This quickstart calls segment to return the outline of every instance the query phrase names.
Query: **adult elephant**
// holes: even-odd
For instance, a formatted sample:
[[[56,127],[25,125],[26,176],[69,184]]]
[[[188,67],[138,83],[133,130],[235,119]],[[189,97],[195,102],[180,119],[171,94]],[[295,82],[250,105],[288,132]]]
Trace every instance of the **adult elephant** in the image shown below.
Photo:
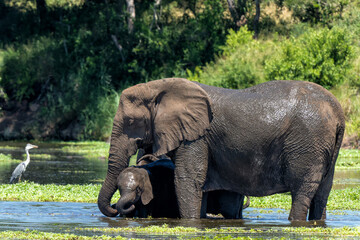
[[[130,156],[139,148],[147,149],[156,156],[167,154],[175,163],[175,185],[180,214],[184,218],[200,218],[203,192],[221,189],[235,192],[249,196],[263,196],[290,191],[292,198],[292,203],[289,220],[306,220],[309,209],[309,220],[324,219],[328,196],[332,186],[335,165],[345,129],[344,115],[340,105],[332,94],[320,86],[312,83],[300,81],[271,81],[243,90],[233,90],[214,87],[192,82],[185,79],[162,79],[134,86],[123,91],[114,121],[109,155],[108,172],[98,197],[98,207],[105,216],[114,216],[118,213],[110,205],[110,200],[117,188],[116,179],[119,174],[128,164]]]

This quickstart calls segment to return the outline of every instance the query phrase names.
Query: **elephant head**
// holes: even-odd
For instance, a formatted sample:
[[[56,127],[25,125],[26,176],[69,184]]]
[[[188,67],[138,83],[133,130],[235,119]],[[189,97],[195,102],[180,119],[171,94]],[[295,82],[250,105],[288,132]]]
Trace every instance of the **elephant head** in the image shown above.
[[[117,183],[121,196],[116,205],[116,208],[119,213],[125,215],[131,213],[135,209],[135,205],[141,198],[141,203],[146,206],[153,198],[152,185],[150,181],[148,172],[143,168],[129,167],[122,171],[118,176]]]
[[[174,187],[173,178],[175,166],[171,160],[167,158],[165,158],[145,165],[127,168],[120,173],[117,179],[118,188],[121,196],[116,205],[116,208],[120,214],[125,215],[131,213],[137,206],[139,211],[146,209],[144,206],[149,204],[155,197],[155,200],[161,203],[162,207],[170,203],[166,202],[168,198],[163,198],[164,194],[168,195],[174,192]],[[149,155],[143,157],[144,161],[150,158]],[[141,205],[139,201],[141,198]]]
[[[101,212],[107,216],[116,216],[118,211],[110,206],[110,201],[117,188],[117,178],[121,171],[128,166],[130,157],[134,154],[138,148],[150,148],[155,157],[167,153],[177,148],[184,140],[193,141],[204,135],[211,122],[212,115],[209,97],[205,91],[196,84],[185,79],[162,79],[136,85],[123,91],[120,100],[118,109],[114,119],[109,154],[107,175],[99,194],[98,199],[98,206]]]

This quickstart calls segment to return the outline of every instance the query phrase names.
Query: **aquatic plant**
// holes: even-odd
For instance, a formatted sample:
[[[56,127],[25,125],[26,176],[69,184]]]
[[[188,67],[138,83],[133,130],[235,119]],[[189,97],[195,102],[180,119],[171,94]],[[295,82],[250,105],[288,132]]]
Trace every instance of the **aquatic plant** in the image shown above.
[[[11,155],[5,154],[0,153],[0,162],[12,161],[12,159]]]
[[[31,182],[26,181],[16,184],[6,184],[0,185],[0,200],[13,201],[25,201],[48,202],[87,202],[96,203],[99,191],[100,191],[101,185],[97,184],[77,185],[62,185],[50,184],[42,185]],[[120,196],[117,192],[114,197],[114,203],[119,199]],[[28,194],[23,194],[25,192]]]

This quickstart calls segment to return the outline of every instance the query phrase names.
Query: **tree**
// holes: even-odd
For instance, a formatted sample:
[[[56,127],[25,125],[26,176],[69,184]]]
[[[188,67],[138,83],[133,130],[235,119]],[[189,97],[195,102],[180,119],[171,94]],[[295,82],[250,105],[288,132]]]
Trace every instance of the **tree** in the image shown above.
[[[134,23],[136,15],[135,10],[135,5],[134,0],[126,0],[128,16],[128,31],[131,35],[133,33],[134,29]]]
[[[256,10],[256,12],[254,20],[254,38],[257,39],[259,34],[259,26],[260,10],[260,0],[255,0]]]

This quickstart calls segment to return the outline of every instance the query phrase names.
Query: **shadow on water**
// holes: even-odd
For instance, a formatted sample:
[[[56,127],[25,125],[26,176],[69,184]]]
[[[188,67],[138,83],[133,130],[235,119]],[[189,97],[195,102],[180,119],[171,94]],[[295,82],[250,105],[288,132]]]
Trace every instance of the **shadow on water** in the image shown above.
[[[66,152],[61,149],[67,145],[52,143],[39,143],[39,148],[30,150],[31,161],[22,179],[41,184],[50,184],[54,183],[59,184],[78,184],[101,183],[106,175],[107,167],[107,163],[105,156],[101,158],[86,158],[79,154],[72,152]],[[27,143],[19,142],[0,142],[0,153],[4,154],[11,155],[12,159],[17,159],[23,161],[27,158],[26,157],[24,148]],[[7,161],[0,164],[0,183],[8,183],[12,172],[21,161]]]

